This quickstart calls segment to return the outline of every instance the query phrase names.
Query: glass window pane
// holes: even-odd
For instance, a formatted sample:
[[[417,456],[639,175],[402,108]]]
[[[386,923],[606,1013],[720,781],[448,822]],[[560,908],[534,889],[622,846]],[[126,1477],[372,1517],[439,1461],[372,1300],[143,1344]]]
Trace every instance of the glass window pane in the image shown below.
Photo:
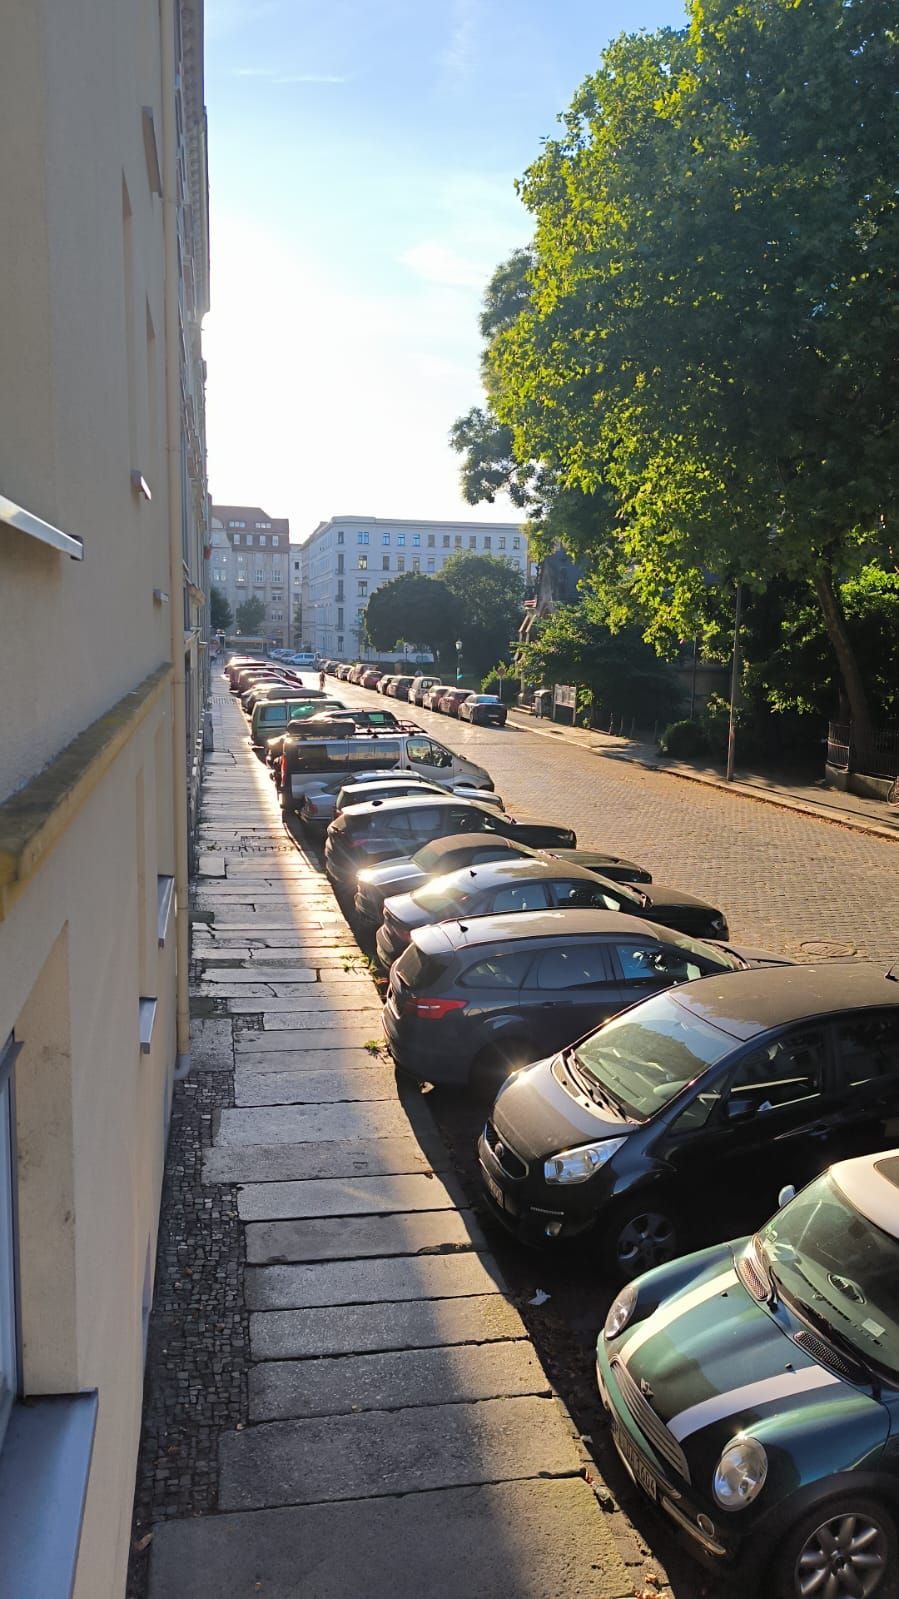
[[[471,967],[459,978],[461,986],[479,988],[517,989],[521,987],[529,962],[529,957],[522,953],[516,953],[496,956],[482,960]]]
[[[494,895],[491,906],[492,913],[517,912],[542,909],[546,907],[547,901],[545,889],[543,883],[530,883],[511,886],[500,890]]]
[[[538,958],[536,969],[536,986],[541,989],[563,990],[604,984],[609,981],[604,950],[600,945],[548,950]]]
[[[731,1116],[760,1114],[785,1105],[820,1095],[825,1061],[824,1035],[819,1028],[802,1027],[780,1037],[768,1045],[752,1051],[740,1064],[732,1081],[725,1110]]]
[[[842,1086],[857,1086],[869,1082],[899,1077],[899,1014],[894,1011],[884,1011],[840,1020],[836,1026],[836,1037],[839,1079]]]

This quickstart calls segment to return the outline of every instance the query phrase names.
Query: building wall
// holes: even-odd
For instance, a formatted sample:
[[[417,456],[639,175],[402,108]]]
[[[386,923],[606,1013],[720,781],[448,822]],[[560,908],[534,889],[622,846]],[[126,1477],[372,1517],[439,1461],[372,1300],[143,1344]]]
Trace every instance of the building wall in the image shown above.
[[[13,1066],[19,1398],[98,1391],[99,1406],[75,1584],[76,1599],[123,1599],[142,1397],[144,1332],[155,1259],[157,1220],[176,1047],[176,942],[173,916],[160,947],[157,924],[159,878],[171,878],[200,769],[207,666],[204,546],[208,537],[201,320],[208,298],[201,0],[175,0],[175,29],[161,37],[167,7],[122,0],[15,0],[4,12],[0,73],[0,184],[6,221],[0,304],[0,495],[84,542],[84,561],[73,560],[0,520],[0,621],[7,709],[0,746],[0,1053],[11,1034],[22,1049]],[[164,203],[152,161],[153,138],[162,164],[164,124],[180,127],[175,204],[183,278],[178,288],[180,330],[172,366],[181,406],[175,422],[180,468],[172,490],[167,469],[167,367]],[[162,106],[163,48],[174,52],[181,106]],[[147,1054],[140,1045],[140,997],[158,1002]],[[171,561],[172,525],[180,535],[179,559]],[[172,670],[173,623],[180,657]]]
[[[265,604],[265,619],[259,631],[275,646],[287,646],[291,641],[292,595],[289,521],[284,518],[273,518],[260,507],[212,505],[212,557],[210,563],[210,581],[226,598],[236,616],[238,606],[254,595]]]
[[[378,653],[362,649],[360,631],[369,598],[381,585],[408,571],[435,576],[455,553],[471,551],[506,559],[527,578],[528,568],[527,540],[519,524],[417,521],[350,516],[334,518],[320,525],[302,546],[302,596],[304,640],[326,657],[358,658]]]

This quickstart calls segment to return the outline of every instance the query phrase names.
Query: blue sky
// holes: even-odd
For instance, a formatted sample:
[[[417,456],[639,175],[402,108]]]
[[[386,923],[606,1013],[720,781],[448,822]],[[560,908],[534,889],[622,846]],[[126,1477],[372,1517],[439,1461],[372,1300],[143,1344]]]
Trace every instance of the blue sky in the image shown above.
[[[528,217],[515,196],[515,183],[609,40],[621,31],[683,23],[683,7],[672,0],[365,0],[206,0],[206,91],[209,119],[213,305],[206,324],[210,486],[216,501],[261,504],[273,515],[289,515],[294,540],[305,538],[318,521],[337,513],[434,518],[511,518],[508,504],[470,509],[458,493],[458,461],[445,442],[454,417],[480,400],[478,316],[483,288],[494,266],[529,237]]]

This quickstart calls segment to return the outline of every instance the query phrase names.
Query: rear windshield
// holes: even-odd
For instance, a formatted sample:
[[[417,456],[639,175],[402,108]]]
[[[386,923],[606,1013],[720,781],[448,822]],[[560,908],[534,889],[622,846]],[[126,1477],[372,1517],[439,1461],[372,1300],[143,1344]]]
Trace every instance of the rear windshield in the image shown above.
[[[403,953],[398,962],[395,971],[399,986],[417,991],[435,985],[446,969],[448,962],[447,958],[423,953],[413,941]]]

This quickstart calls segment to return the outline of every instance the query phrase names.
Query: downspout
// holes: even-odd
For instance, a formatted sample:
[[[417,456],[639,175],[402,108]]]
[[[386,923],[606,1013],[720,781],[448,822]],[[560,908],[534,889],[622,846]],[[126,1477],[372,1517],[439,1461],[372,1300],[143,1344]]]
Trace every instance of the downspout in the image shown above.
[[[187,1077],[190,1067],[189,956],[190,952],[189,909],[187,729],[185,695],[184,586],[182,544],[181,404],[180,339],[178,281],[178,193],[176,129],[175,0],[160,0],[161,54],[162,58],[163,212],[165,263],[164,315],[166,374],[166,453],[169,518],[170,611],[172,678],[172,762],[174,797],[176,920],[176,1044],[175,1081]]]

